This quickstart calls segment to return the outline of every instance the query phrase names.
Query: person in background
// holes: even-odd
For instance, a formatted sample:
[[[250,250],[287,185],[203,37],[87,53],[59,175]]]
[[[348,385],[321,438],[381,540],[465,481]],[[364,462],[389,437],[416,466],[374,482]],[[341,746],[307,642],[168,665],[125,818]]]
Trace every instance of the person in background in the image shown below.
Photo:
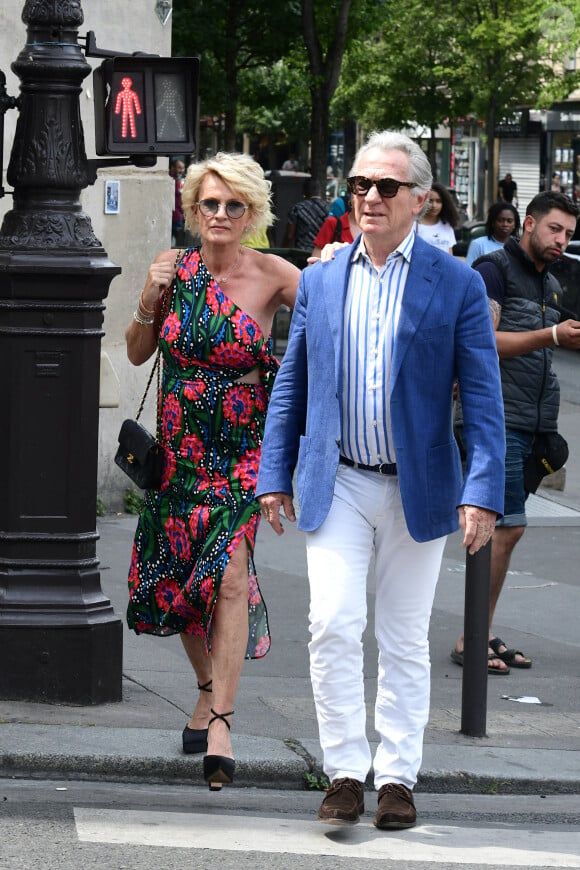
[[[294,153],[291,153],[288,159],[283,162],[282,166],[282,170],[287,171],[299,171],[299,163]]]
[[[326,218],[314,240],[314,245],[311,256],[314,258],[320,258],[322,250],[327,243],[340,242],[352,243],[355,237],[359,234],[360,230],[351,207],[349,207],[347,211],[340,216],[334,216],[330,215]]]
[[[260,658],[269,651],[270,639],[266,610],[252,562],[259,517],[255,489],[266,410],[278,364],[272,353],[271,330],[275,313],[282,304],[293,308],[300,271],[285,259],[241,246],[242,239],[272,223],[271,187],[261,167],[248,155],[220,153],[188,168],[182,198],[186,226],[199,233],[202,246],[161,252],[151,265],[133,318],[125,333],[129,362],[140,366],[160,350],[163,362],[159,422],[164,461],[160,489],[147,491],[135,534],[129,577],[128,626],[136,632],[165,637],[178,634],[195,673],[200,695],[182,738],[185,753],[207,752],[203,764],[204,777],[212,789],[234,780],[234,764],[230,733],[235,698],[244,658]]]
[[[304,185],[304,199],[291,207],[288,212],[287,224],[283,243],[283,247],[305,250],[310,254],[313,247],[314,239],[327,216],[329,206],[325,199],[313,194],[313,182],[311,178],[307,178]]]
[[[341,194],[334,199],[331,204],[329,210],[329,215],[337,217],[340,217],[346,213],[351,211],[351,197],[347,189],[344,194]]]
[[[498,202],[489,207],[485,228],[485,235],[471,241],[465,259],[466,264],[470,265],[481,256],[504,246],[510,236],[518,237],[520,229],[520,220],[518,210],[510,203]]]
[[[492,630],[493,618],[509,567],[514,548],[524,534],[527,523],[526,510],[525,464],[531,453],[535,434],[557,432],[559,405],[559,385],[552,364],[553,348],[558,345],[580,351],[580,322],[570,319],[560,323],[561,286],[547,267],[563,254],[576,229],[579,208],[562,193],[546,191],[535,195],[526,209],[521,240],[509,237],[505,245],[479,259],[474,267],[485,281],[500,363],[504,411],[502,417],[506,435],[504,516],[497,520],[492,539],[489,627],[489,653],[488,672],[505,675],[513,668],[530,668],[533,661],[520,650],[508,647]],[[464,639],[462,634],[450,654],[454,662],[463,666]],[[459,376],[460,389],[463,397],[463,381]],[[466,448],[470,436],[465,430]]]
[[[560,174],[557,172],[553,172],[551,182],[551,191],[561,192],[561,185]]]
[[[267,230],[265,227],[252,233],[241,241],[241,245],[246,247],[260,249],[265,249],[270,247],[270,242],[268,236]]]
[[[454,228],[458,225],[459,219],[458,212],[452,197],[444,185],[438,182],[433,182],[429,197],[427,212],[417,222],[417,235],[432,245],[451,254],[453,253],[453,247],[456,243]]]
[[[483,281],[471,268],[418,238],[415,227],[432,185],[431,167],[422,149],[406,135],[386,132],[373,134],[357,155],[348,182],[361,235],[354,243],[333,251],[335,259],[310,266],[302,271],[287,349],[269,406],[257,487],[262,513],[277,534],[282,534],[280,509],[294,521],[294,478],[300,503],[299,528],[305,532],[310,590],[310,670],[326,774],[331,782],[317,816],[325,824],[356,824],[364,810],[364,784],[372,762],[378,805],[374,823],[380,829],[409,828],[417,822],[413,791],[422,759],[423,737],[429,714],[430,676],[428,629],[447,534],[462,526],[464,546],[473,554],[488,542],[502,505],[505,445],[497,352]],[[372,563],[376,580],[375,635],[379,651],[375,722],[380,744],[372,759],[366,728],[363,634],[367,618],[367,574]],[[452,430],[452,387],[455,376],[463,380],[465,425],[472,437],[465,480]]]
[[[184,182],[183,178],[185,170],[185,162],[180,158],[171,158],[169,165],[169,174],[174,180],[174,208],[172,212],[172,244],[181,245],[184,227],[184,218],[182,206],[182,191]]]
[[[498,188],[498,199],[509,204],[513,203],[517,209],[519,206],[517,191],[517,184],[513,179],[511,173],[508,172],[503,179],[499,181]]]

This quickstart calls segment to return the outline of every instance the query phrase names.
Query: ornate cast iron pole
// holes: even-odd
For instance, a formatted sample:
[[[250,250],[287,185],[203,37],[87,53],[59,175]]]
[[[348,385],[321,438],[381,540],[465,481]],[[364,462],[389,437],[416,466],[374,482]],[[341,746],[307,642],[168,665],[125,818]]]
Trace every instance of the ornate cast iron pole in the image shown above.
[[[26,44],[12,67],[21,80],[20,111],[7,177],[14,190],[14,208],[6,214],[0,234],[0,698],[93,704],[121,700],[122,624],[101,589],[96,547],[96,501],[100,347],[104,305],[110,282],[121,271],[108,258],[79,202],[80,191],[90,183],[78,102],[82,81],[91,72],[76,38],[84,17],[79,0],[27,0],[21,16],[28,28]]]

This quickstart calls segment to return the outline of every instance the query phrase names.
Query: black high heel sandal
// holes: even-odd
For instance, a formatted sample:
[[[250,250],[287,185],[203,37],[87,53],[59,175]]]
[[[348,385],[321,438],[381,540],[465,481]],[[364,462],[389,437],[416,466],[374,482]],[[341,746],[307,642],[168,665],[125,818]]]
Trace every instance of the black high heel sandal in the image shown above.
[[[223,784],[233,782],[235,767],[235,761],[231,758],[219,755],[206,755],[203,760],[204,781],[208,782],[210,790],[217,790],[221,789]],[[222,720],[230,731],[231,727],[226,717],[233,715],[234,711],[227,713],[219,714],[211,707],[211,712],[213,715],[208,724],[208,729],[211,724],[218,719]]]
[[[207,751],[207,747],[208,729],[191,729],[186,725],[182,734],[183,752],[187,754],[195,754]],[[211,678],[208,682],[202,685],[198,683],[198,690],[210,693],[212,692],[211,684],[212,684]]]

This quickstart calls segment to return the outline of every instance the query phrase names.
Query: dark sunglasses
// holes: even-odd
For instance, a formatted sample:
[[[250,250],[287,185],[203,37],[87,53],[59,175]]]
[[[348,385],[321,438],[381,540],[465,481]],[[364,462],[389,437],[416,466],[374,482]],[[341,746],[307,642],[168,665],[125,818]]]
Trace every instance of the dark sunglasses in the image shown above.
[[[372,180],[363,176],[352,176],[347,179],[348,190],[353,194],[358,195],[365,195],[369,192],[373,185],[376,185],[379,195],[384,198],[394,198],[397,194],[400,187],[406,187],[411,188],[416,186],[415,183],[399,181],[391,178],[385,178],[377,180]]]
[[[200,201],[196,204],[204,217],[211,217],[217,214],[222,203],[218,199],[208,198]],[[225,211],[227,216],[231,219],[238,219],[242,217],[249,206],[244,205],[241,201],[231,200],[225,203]]]

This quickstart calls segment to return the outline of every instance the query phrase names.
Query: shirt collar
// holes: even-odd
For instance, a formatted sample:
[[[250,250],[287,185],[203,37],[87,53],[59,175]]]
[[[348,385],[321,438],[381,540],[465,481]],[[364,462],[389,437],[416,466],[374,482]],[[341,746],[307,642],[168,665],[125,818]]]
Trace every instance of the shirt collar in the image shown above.
[[[414,223],[407,235],[399,244],[393,252],[388,256],[391,257],[398,255],[402,256],[410,265],[412,252],[416,235]],[[353,263],[362,258],[369,259],[364,242],[364,235],[361,234],[359,243],[355,248],[352,255],[351,262]]]

